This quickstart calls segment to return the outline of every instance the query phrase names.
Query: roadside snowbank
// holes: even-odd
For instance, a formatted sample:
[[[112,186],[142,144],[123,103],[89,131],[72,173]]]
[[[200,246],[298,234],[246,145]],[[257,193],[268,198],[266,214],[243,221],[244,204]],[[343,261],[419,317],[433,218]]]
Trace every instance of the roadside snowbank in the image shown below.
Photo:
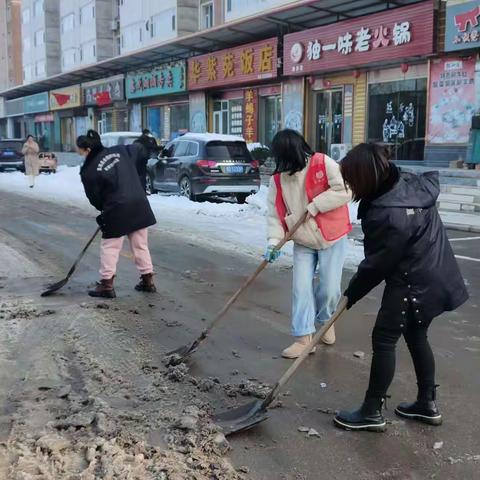
[[[216,249],[228,250],[235,254],[241,253],[258,258],[264,252],[266,233],[265,217],[266,209],[267,187],[262,186],[258,193],[249,197],[245,205],[227,202],[192,202],[187,199],[173,195],[154,195],[149,198],[158,222],[154,229],[159,232],[165,231],[184,237],[193,243]],[[35,188],[29,189],[25,176],[18,172],[11,172],[0,173],[0,190],[15,193],[29,197],[71,205],[87,210],[96,216],[96,212],[90,205],[85,196],[79,175],[79,167],[70,167],[60,166],[56,175],[42,175],[37,178]],[[355,267],[363,257],[363,248],[352,241],[347,260],[347,267]],[[287,245],[280,264],[287,265],[291,263],[292,245]],[[356,218],[356,207],[351,207],[352,220]]]

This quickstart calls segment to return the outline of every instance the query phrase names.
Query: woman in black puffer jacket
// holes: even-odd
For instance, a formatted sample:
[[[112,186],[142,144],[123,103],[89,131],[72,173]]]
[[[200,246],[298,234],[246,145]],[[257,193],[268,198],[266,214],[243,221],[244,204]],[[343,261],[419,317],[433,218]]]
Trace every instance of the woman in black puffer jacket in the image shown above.
[[[80,171],[81,179],[87,196],[91,204],[102,213],[96,218],[103,234],[101,249],[101,279],[94,290],[89,291],[89,296],[111,298],[116,296],[113,285],[118,260],[125,236],[128,237],[136,265],[141,275],[141,282],[135,287],[137,291],[156,292],[153,280],[153,267],[148,245],[148,227],[154,225],[156,221],[141,183],[136,167],[136,157],[139,153],[139,146],[133,145],[127,147],[119,146],[104,149],[97,131],[89,130],[86,136],[77,137],[77,151],[86,158]]]
[[[385,431],[386,423],[382,415],[382,406],[395,372],[395,345],[402,334],[405,338],[414,364],[418,387],[417,401],[398,405],[395,411],[400,416],[435,425],[441,424],[442,419],[435,401],[435,362],[427,336],[427,330],[433,318],[444,312],[456,309],[469,298],[464,282],[436,207],[439,188],[438,172],[428,172],[422,175],[403,172],[390,162],[385,148],[371,144],[361,144],[354,148],[341,162],[341,172],[355,199],[360,201],[358,216],[362,223],[365,257],[345,292],[349,308],[385,279],[386,284],[381,306],[372,335],[373,353],[369,385],[364,402],[360,409],[352,412],[341,411],[335,418],[335,424],[340,427],[358,430]]]

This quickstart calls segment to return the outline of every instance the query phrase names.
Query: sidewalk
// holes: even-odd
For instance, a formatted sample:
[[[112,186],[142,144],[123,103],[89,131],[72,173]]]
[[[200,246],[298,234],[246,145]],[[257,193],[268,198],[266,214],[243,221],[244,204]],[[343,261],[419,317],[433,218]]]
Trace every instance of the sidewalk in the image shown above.
[[[439,213],[446,228],[467,232],[480,233],[480,214],[467,214],[455,212],[445,211],[440,211]]]

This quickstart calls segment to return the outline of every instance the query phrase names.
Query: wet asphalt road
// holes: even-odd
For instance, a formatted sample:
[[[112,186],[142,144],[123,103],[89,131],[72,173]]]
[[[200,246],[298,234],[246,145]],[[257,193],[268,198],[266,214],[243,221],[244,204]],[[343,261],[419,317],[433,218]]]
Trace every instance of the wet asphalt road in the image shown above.
[[[412,399],[416,392],[412,366],[403,340],[399,345],[396,377],[390,391],[390,410],[385,413],[392,422],[386,434],[343,432],[332,427],[332,416],[318,410],[356,407],[362,399],[368,378],[370,358],[370,334],[378,307],[382,289],[375,290],[337,322],[337,344],[333,347],[320,347],[291,382],[281,398],[283,407],[271,411],[271,418],[264,424],[246,433],[231,438],[233,464],[247,466],[251,477],[258,480],[297,479],[466,479],[480,478],[480,416],[478,412],[480,401],[480,321],[478,302],[480,283],[480,236],[450,231],[453,246],[471,294],[471,300],[459,310],[442,316],[433,323],[430,335],[437,361],[437,381],[440,385],[439,400],[445,421],[442,427],[436,428],[403,421],[395,417],[393,410],[397,402]],[[158,363],[166,351],[188,342],[204,328],[205,320],[212,317],[255,266],[251,261],[233,253],[229,256],[191,244],[173,235],[163,235],[160,224],[151,234],[151,248],[157,273],[158,290],[178,305],[170,320],[181,322],[181,326],[171,328],[158,321],[163,312],[159,308],[141,309],[146,320],[141,336],[158,349]],[[198,377],[218,377],[221,382],[234,382],[241,378],[253,378],[273,384],[289,365],[288,361],[278,358],[281,350],[289,343],[290,271],[270,268],[245,295],[193,359],[190,372]],[[82,211],[1,192],[0,230],[11,246],[25,254],[45,272],[45,278],[0,280],[1,292],[29,297],[38,296],[44,283],[63,276],[95,227],[94,218]],[[86,285],[96,280],[98,265],[98,240],[92,247],[68,288],[56,298],[60,302],[82,302]],[[131,302],[133,307],[156,301],[131,291],[138,277],[126,250],[122,256],[118,273],[117,292],[123,302]],[[220,409],[244,401],[211,394],[212,405]],[[312,427],[320,433],[320,438],[308,438],[298,427]],[[125,324],[131,336],[141,335],[139,329]],[[352,356],[355,351],[366,352],[364,360]],[[435,442],[443,442],[442,448],[434,451]],[[352,272],[345,271],[345,284]]]

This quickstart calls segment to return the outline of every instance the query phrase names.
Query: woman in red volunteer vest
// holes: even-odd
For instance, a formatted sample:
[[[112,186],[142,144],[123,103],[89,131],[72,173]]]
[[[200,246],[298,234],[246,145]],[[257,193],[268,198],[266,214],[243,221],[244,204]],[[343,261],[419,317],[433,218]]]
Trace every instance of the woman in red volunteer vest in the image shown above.
[[[294,234],[292,333],[295,338],[295,342],[281,353],[284,358],[297,358],[301,353],[305,345],[309,343],[315,330],[315,323],[322,324],[328,320],[335,310],[341,295],[341,285],[342,271],[347,249],[347,235],[351,228],[347,203],[351,200],[351,194],[346,188],[337,163],[326,155],[319,153],[314,153],[301,135],[295,131],[286,129],[277,133],[272,142],[272,151],[276,161],[276,169],[270,181],[268,197],[268,246],[265,256],[266,261],[274,262],[280,254],[274,247],[302,216],[308,210],[311,216]],[[323,342],[330,345],[335,342],[335,334],[333,326],[323,337]],[[319,278],[314,282],[316,271]]]

